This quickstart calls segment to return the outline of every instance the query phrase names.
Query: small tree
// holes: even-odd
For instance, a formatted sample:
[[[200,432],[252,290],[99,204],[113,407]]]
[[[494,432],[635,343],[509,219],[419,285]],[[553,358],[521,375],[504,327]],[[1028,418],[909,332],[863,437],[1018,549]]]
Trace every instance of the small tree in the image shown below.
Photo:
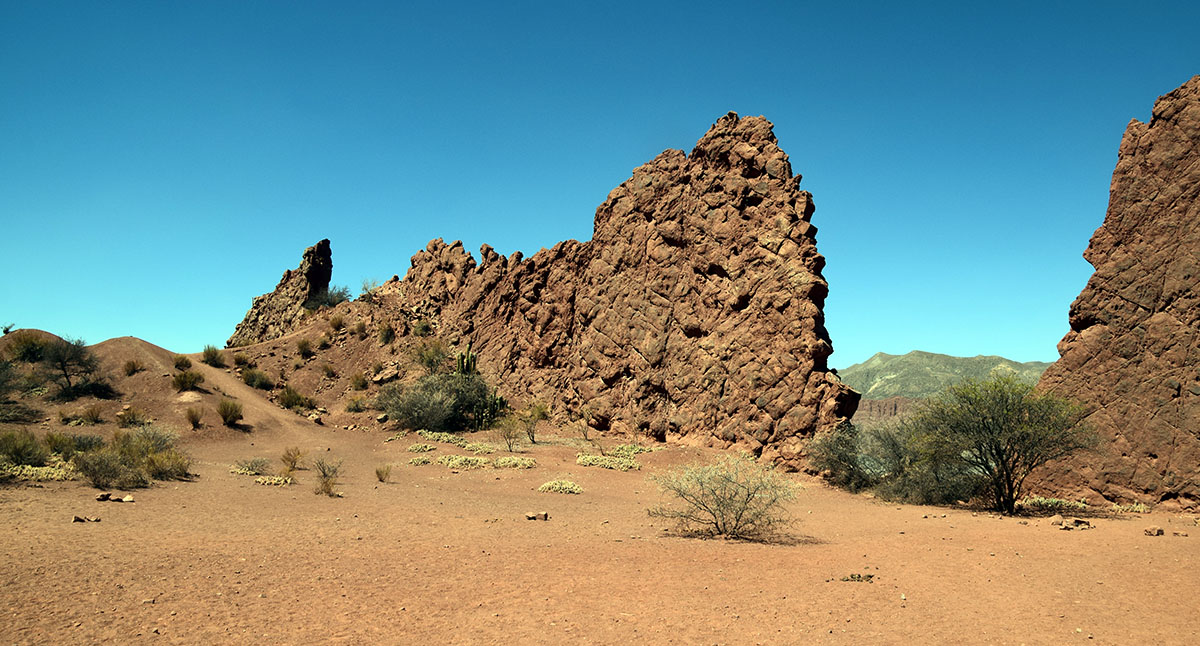
[[[69,340],[58,339],[46,343],[43,347],[41,362],[59,384],[64,394],[69,394],[79,382],[93,376],[98,369],[99,361],[87,347],[83,339]]]
[[[1081,409],[1067,401],[1048,393],[1043,393],[1009,375],[996,375],[984,381],[965,380],[925,404],[905,422],[920,447],[922,458],[935,464],[960,464],[969,472],[976,474],[990,492],[995,509],[1013,514],[1027,476],[1035,469],[1049,462],[1094,445],[1096,440],[1094,433],[1079,421]]]
[[[751,457],[728,455],[709,465],[687,465],[652,478],[664,493],[672,494],[678,501],[678,505],[651,509],[649,515],[678,521],[682,530],[703,534],[740,539],[766,539],[788,520],[784,504],[794,498],[797,486],[770,467],[757,464]]]

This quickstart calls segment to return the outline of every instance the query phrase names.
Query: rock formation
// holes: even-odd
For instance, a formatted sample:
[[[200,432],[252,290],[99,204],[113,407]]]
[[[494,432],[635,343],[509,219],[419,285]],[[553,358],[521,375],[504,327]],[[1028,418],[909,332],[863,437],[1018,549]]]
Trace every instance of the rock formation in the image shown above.
[[[1157,101],[1148,124],[1132,120],[1124,134],[1112,180],[1107,214],[1083,256],[1097,269],[1069,310],[1070,330],[1058,345],[1060,358],[1041,378],[1040,387],[1079,401],[1090,411],[1087,418],[1105,440],[1099,452],[1080,455],[1059,466],[1046,478],[1057,485],[1072,485],[1093,490],[1110,500],[1155,502],[1173,500],[1188,507],[1200,503],[1200,79],[1199,75]]]
[[[475,344],[481,371],[513,402],[538,400],[552,405],[563,419],[580,419],[594,427],[724,446],[738,446],[790,466],[798,466],[808,436],[852,416],[859,396],[826,369],[832,348],[821,311],[828,287],[821,273],[825,261],[816,249],[812,198],[800,186],[766,119],[728,114],[717,121],[690,154],[670,149],[639,168],[598,207],[590,242],[565,241],[525,259],[518,252],[506,258],[484,244],[478,263],[460,244],[434,240],[415,256],[404,280],[391,280],[375,292],[373,307],[404,314],[396,327],[402,332],[422,318],[446,341]]]
[[[227,342],[227,346],[238,346],[277,338],[294,330],[299,324],[305,313],[305,304],[328,289],[332,274],[331,244],[327,238],[305,250],[298,269],[285,271],[279,283],[273,291],[255,298],[250,309]]]

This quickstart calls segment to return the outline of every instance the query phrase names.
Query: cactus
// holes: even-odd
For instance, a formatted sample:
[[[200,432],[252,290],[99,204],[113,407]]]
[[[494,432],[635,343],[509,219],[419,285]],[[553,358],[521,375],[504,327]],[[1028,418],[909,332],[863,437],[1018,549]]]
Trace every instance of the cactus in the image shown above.
[[[477,356],[472,350],[472,342],[468,342],[468,347],[465,353],[461,352],[458,355],[456,373],[462,375],[466,375],[477,374]]]

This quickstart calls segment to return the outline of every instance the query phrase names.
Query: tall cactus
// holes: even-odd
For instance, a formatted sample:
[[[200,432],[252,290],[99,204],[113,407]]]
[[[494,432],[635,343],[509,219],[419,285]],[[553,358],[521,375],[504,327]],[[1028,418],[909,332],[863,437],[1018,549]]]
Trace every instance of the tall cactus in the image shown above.
[[[466,375],[477,374],[477,355],[472,350],[472,342],[469,341],[467,349],[465,353],[461,352],[458,355],[456,373],[462,375]]]

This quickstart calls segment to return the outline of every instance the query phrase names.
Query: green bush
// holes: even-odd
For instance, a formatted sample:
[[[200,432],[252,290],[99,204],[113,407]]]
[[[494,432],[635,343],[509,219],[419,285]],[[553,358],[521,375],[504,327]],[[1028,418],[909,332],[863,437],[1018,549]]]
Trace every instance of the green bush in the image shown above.
[[[177,370],[185,371],[191,368],[193,364],[190,358],[184,355],[176,355],[173,360],[174,366]]]
[[[437,458],[436,462],[452,469],[469,470],[485,468],[491,465],[490,459],[474,456],[452,455],[444,455]]]
[[[536,467],[536,459],[517,456],[503,456],[495,459],[494,464],[496,468],[530,469]]]
[[[389,417],[412,429],[425,429],[433,431],[458,431],[490,428],[497,423],[507,406],[503,398],[496,395],[480,375],[439,374],[424,376],[414,384],[406,388],[400,385],[390,385],[382,389],[377,399],[377,405],[387,412]]]
[[[711,464],[684,466],[652,478],[664,493],[675,497],[674,505],[651,508],[650,515],[676,521],[684,532],[740,539],[767,539],[788,520],[784,504],[795,498],[796,486],[771,468],[760,465],[747,457],[725,456]]]
[[[446,361],[450,357],[450,353],[442,343],[437,338],[421,343],[414,351],[414,357],[417,363],[423,367],[428,375],[433,375],[443,371]]]
[[[42,347],[41,365],[45,366],[50,376],[60,387],[58,398],[65,400],[71,400],[80,396],[96,394],[95,389],[103,385],[103,381],[98,379],[95,374],[99,366],[99,361],[82,339],[70,340],[57,339],[45,343]]]
[[[73,459],[74,467],[97,488],[111,487],[128,488],[147,486],[151,479],[183,479],[188,477],[192,459],[175,447],[176,436],[172,433],[150,426],[131,432],[119,431],[114,434],[112,443],[106,448],[76,454]]]
[[[291,386],[286,386],[279,395],[278,402],[282,407],[293,410],[310,409],[315,407],[315,402],[310,398],[300,393]]]
[[[412,331],[413,335],[419,337],[425,337],[432,334],[432,326],[427,320],[418,320],[413,326]]]
[[[461,447],[466,447],[468,443],[466,440],[459,436],[451,433],[422,429],[417,431],[417,434],[425,439],[436,442],[446,443]]]
[[[425,443],[417,443],[410,445],[407,449],[408,452],[418,453],[427,452],[435,450],[435,447]]]
[[[360,391],[368,389],[368,381],[364,373],[358,372],[350,376],[350,384],[352,389]]]
[[[489,444],[480,442],[473,442],[467,444],[464,449],[471,452],[476,455],[483,455],[490,454],[495,452],[495,447]]]
[[[241,404],[229,399],[222,399],[219,403],[217,409],[218,414],[225,426],[233,428],[237,426],[239,421],[243,419],[243,408]]]
[[[178,392],[182,392],[197,389],[199,385],[205,381],[203,374],[194,370],[185,370],[174,375],[171,382]]]
[[[274,388],[275,382],[263,371],[253,368],[248,368],[243,371],[242,376],[243,382],[247,385],[260,390],[270,390]]]
[[[94,487],[102,489],[113,487],[124,489],[148,486],[149,478],[141,471],[127,465],[125,459],[116,451],[112,449],[104,449],[97,451],[78,454],[74,457],[72,462],[74,466],[90,483]]]
[[[813,466],[824,475],[830,483],[856,492],[878,485],[878,475],[868,468],[869,461],[865,457],[858,427],[846,422],[829,431],[819,432],[809,444],[809,456]]]
[[[14,465],[24,465],[37,467],[44,466],[50,454],[50,450],[40,442],[36,436],[27,429],[0,432],[0,458],[6,459]]]
[[[49,451],[60,456],[64,460],[70,460],[75,454],[97,450],[104,447],[103,438],[97,435],[83,434],[69,434],[52,432],[45,435],[45,443]]]
[[[234,354],[232,358],[235,366],[239,368],[243,368],[251,367],[252,363],[249,357],[244,354],[239,352]]]
[[[270,473],[272,463],[269,459],[260,457],[246,460],[238,460],[230,469],[231,473],[251,476],[266,475]]]
[[[149,424],[151,420],[146,413],[136,408],[131,407],[118,412],[115,417],[118,425],[122,428],[129,428],[143,426]]]
[[[423,455],[419,455],[411,458],[410,457],[409,464],[415,466],[419,466],[431,464],[432,460],[428,457]]]
[[[313,310],[325,307],[332,307],[349,300],[350,294],[349,288],[344,286],[330,286],[330,287],[315,294],[306,301],[303,306],[307,309]]]
[[[1080,513],[1089,511],[1089,505],[1083,500],[1075,501],[1037,496],[1023,498],[1016,506],[1026,512],[1047,514],[1056,513]]]
[[[123,371],[126,376],[131,376],[145,370],[145,365],[136,359],[129,359],[123,365]]]
[[[1013,375],[996,375],[984,381],[965,380],[925,403],[904,422],[920,451],[920,458],[928,464],[947,467],[973,477],[988,494],[995,509],[1013,514],[1028,475],[1039,466],[1094,445],[1098,439],[1091,430],[1079,422],[1082,411],[1075,405],[1051,394],[1036,392],[1033,385],[1020,382]]]
[[[323,350],[328,349],[331,345],[331,339],[326,335],[322,335],[318,341],[318,349]]]
[[[306,359],[312,357],[314,354],[311,341],[305,337],[296,341],[297,349],[301,356]]]
[[[365,411],[367,408],[366,400],[361,397],[355,397],[348,402],[345,408],[346,412],[356,413]]]
[[[19,331],[11,335],[8,350],[10,358],[15,361],[31,364],[39,363],[43,357],[47,341],[40,338],[34,333],[30,331]]]
[[[335,367],[332,364],[326,363],[321,366],[322,373],[325,378],[332,379],[336,378],[338,374]]]
[[[214,346],[210,345],[207,345],[203,348],[201,361],[206,364],[218,368],[224,368],[226,364],[220,350]]]

